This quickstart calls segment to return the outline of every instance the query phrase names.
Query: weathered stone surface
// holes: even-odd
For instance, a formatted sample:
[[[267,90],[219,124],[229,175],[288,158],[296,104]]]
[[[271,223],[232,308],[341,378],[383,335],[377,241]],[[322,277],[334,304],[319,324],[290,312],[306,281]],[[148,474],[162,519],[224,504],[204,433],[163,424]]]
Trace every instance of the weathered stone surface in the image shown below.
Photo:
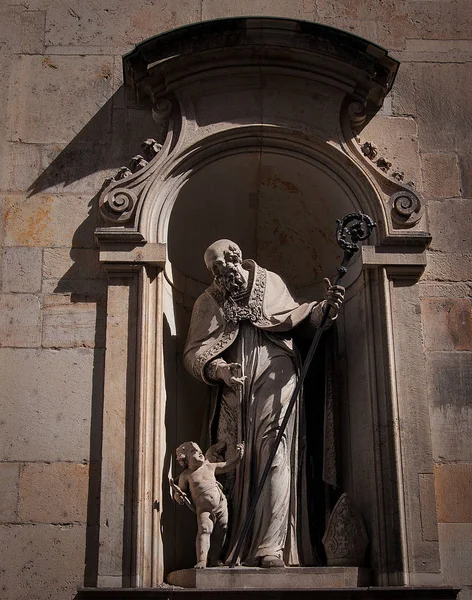
[[[472,300],[467,298],[456,298],[452,299],[444,298],[428,298],[421,301],[425,349],[434,351],[449,350],[465,350],[472,351]]]
[[[406,181],[412,180],[419,188],[421,181],[421,174],[418,150],[418,145],[416,124],[413,119],[405,117],[375,117],[363,130],[360,137],[362,142],[368,141],[374,143],[378,149],[377,159],[383,157],[392,163],[391,172],[397,168],[404,172]]]
[[[108,46],[117,49],[117,54],[122,54],[136,43],[164,31],[189,23],[200,20],[200,0],[183,0],[177,5],[170,0],[159,2],[146,1],[138,5],[131,5],[121,0],[112,6],[105,8],[94,0],[75,0],[66,6],[59,0],[52,2],[45,0],[34,0],[38,5],[47,7],[46,46],[53,46],[56,53],[58,46],[79,46],[78,53],[84,46],[91,54],[94,47]]]
[[[113,118],[114,128],[112,141],[114,148],[110,149],[114,154],[116,158],[114,164],[118,167],[125,165],[129,165],[129,161],[133,156],[142,152],[141,143],[148,138],[155,138],[158,131],[150,113],[140,109],[124,108],[114,108],[113,113]]]
[[[241,0],[233,4],[223,3],[218,0],[203,0],[202,5],[202,9],[201,20],[205,20],[235,16],[276,16],[312,20],[314,11],[314,3],[309,0],[279,0],[275,1],[271,0]]]
[[[455,139],[458,126],[457,113],[461,101],[456,94],[461,92],[455,87],[463,82],[467,69],[467,65],[450,65],[423,64],[416,67],[416,89],[420,139],[423,151],[428,152],[434,152],[440,149],[451,152],[455,150]],[[455,89],[456,93],[451,95],[451,89]],[[437,119],[438,115],[442,115],[442,119]]]
[[[336,26],[336,19],[339,27],[350,30],[358,24],[369,23],[376,25],[368,39],[390,49],[402,49],[411,40],[417,41],[428,40],[466,40],[470,38],[470,12],[467,0],[459,0],[445,3],[441,2],[431,2],[427,0],[407,0],[401,3],[390,0],[383,2],[368,0],[361,3],[351,3],[347,0],[334,3],[329,0],[318,0],[316,4],[318,10],[317,17],[321,22]]]
[[[422,341],[422,328],[418,292],[417,287],[406,281],[399,279],[393,282],[391,298],[391,308],[392,320],[395,324],[393,334],[394,356],[397,364],[414,365],[413,373],[405,368],[397,368],[395,380],[397,399],[396,417],[399,422],[399,433],[401,440],[402,487],[408,522],[408,534],[414,553],[410,559],[415,573],[434,573],[440,570],[438,547],[434,542],[425,540],[423,525],[421,518],[421,503],[419,499],[421,487],[420,475],[431,473],[433,469],[432,452],[432,440],[429,434],[430,414],[430,403],[427,386],[428,376]]]
[[[351,3],[347,0],[334,3],[329,0],[320,0],[317,4],[317,16],[320,21],[333,26],[337,26],[365,36],[367,32],[362,33],[360,28],[367,23],[371,27],[368,38],[375,42],[391,49],[404,47],[405,39],[411,28],[404,5],[391,0],[381,3],[370,0],[360,3]],[[389,18],[384,18],[387,13]]]
[[[121,166],[128,164],[132,156],[140,152],[142,141],[150,137],[156,137],[156,126],[149,111],[118,108],[113,109],[113,129],[110,136],[102,136],[103,120],[107,118],[109,109],[108,102],[87,124],[78,136],[66,145],[62,143],[49,144],[45,143],[38,144],[15,142],[9,142],[5,149],[5,161],[0,166],[1,188],[10,192],[51,193],[86,193],[94,196],[100,189],[105,179],[115,174]],[[116,94],[123,104],[123,89]],[[115,105],[115,95],[109,103]]]
[[[470,575],[472,571],[472,524],[459,524],[439,523],[439,533],[441,557],[441,567],[444,584],[458,586],[470,584]]]
[[[26,463],[21,466],[19,482],[19,494],[18,517],[21,522],[56,523],[87,522],[88,465],[83,464],[58,462],[56,463]]]
[[[19,469],[19,463],[7,462],[0,462],[0,522],[13,522],[18,520],[17,516]]]
[[[472,235],[471,231],[472,215],[472,201],[465,199],[450,199],[441,201],[429,201],[427,205],[427,209],[430,231],[432,235],[431,249],[443,252],[450,252],[467,253],[471,252],[471,245]]]
[[[462,282],[456,283],[452,282],[436,283],[438,282],[419,281],[420,297],[423,298],[462,298],[472,297],[472,283],[466,282]]]
[[[85,56],[32,56],[19,55],[14,62],[11,82],[8,111],[9,140],[31,143],[67,143],[78,134],[82,140],[102,138],[109,133],[111,125],[111,105],[97,113],[99,108],[106,104],[112,93],[113,61],[111,57]],[[94,114],[94,127],[81,132],[82,128],[88,123]],[[40,96],[41,102],[35,101]]]
[[[228,567],[217,567],[209,569],[187,569],[169,573],[168,580],[170,584],[187,588],[206,589],[225,589],[230,590],[243,589],[323,589],[365,586],[369,584],[371,574],[369,569],[353,567],[313,567],[292,569],[288,568],[271,568],[269,576],[266,569],[256,567],[236,567],[232,569]]]
[[[7,158],[1,169],[3,181],[2,188],[9,192],[25,192],[29,190],[36,192],[63,193],[80,193],[91,192],[95,194],[100,188],[106,178],[114,174],[121,164],[118,157],[112,158],[112,151],[108,144],[74,141],[66,146],[62,144],[27,144],[19,142],[9,142],[7,148]]]
[[[38,297],[28,294],[2,294],[0,297],[0,346],[21,347],[38,347],[40,344],[40,329],[41,325],[40,312],[40,303]]]
[[[135,401],[134,391],[127,383],[134,374],[133,370],[136,364],[136,347],[134,334],[137,316],[136,305],[137,295],[136,278],[132,273],[129,277],[111,276],[107,300],[107,311],[106,370],[104,374],[103,419],[103,431],[101,449],[102,458],[100,484],[100,515],[101,523],[107,522],[107,527],[100,527],[100,552],[98,574],[100,585],[106,585],[110,578],[120,581],[126,532],[130,522],[125,503],[131,500],[131,491],[126,484],[126,478],[129,456],[127,452],[127,434],[130,418],[129,408]],[[121,368],[116,369],[115,365],[129,365],[126,371]]]
[[[95,279],[66,279],[64,278],[59,280],[55,279],[43,279],[42,286],[42,291],[44,295],[53,294],[67,294],[71,295],[73,301],[93,302],[98,301],[105,301],[106,295],[106,281]]]
[[[417,101],[417,116],[419,140],[423,152],[458,152],[462,181],[462,190],[466,198],[472,196],[472,176],[470,166],[472,158],[472,152],[468,133],[471,127],[472,116],[468,108],[469,102],[469,94],[472,83],[472,63],[440,64],[433,64],[423,63],[416,66],[415,86]]]
[[[85,555],[85,539],[86,529],[84,525],[62,526],[39,524],[35,525],[4,525],[0,527],[0,543],[2,548],[9,550],[2,553],[1,580],[2,597],[11,600],[72,600],[83,581],[83,575]]]
[[[89,435],[92,394],[92,373],[95,353],[87,348],[57,350],[38,350],[0,349],[0,379],[2,383],[0,394],[3,410],[0,425],[0,459],[26,461],[87,461],[89,454]]]
[[[73,302],[70,295],[58,294],[45,296],[43,303],[43,315],[42,346],[49,348],[62,348],[85,347],[92,348],[98,346],[104,346],[104,328],[103,317],[101,324],[97,323],[97,307],[95,303],[89,302]]]
[[[444,252],[436,252],[428,251],[427,256],[427,265],[423,275],[424,280],[459,282],[466,282],[472,280],[472,253]]]
[[[392,111],[394,115],[403,116],[410,116],[415,114],[416,110],[416,101],[413,75],[415,66],[403,61],[400,65],[399,69],[397,73],[395,83],[391,93],[392,97]]]
[[[472,463],[445,463],[443,464],[436,464],[434,468],[437,510],[438,516],[438,521],[444,523],[472,523]]]
[[[421,39],[406,39],[405,50],[400,50],[395,53],[396,58],[401,62],[406,61],[410,62],[431,63],[457,63],[470,62],[472,59],[472,40],[463,39],[459,40],[447,39],[443,40]]]
[[[2,22],[9,25],[2,27],[2,38],[0,42],[0,53],[6,53],[41,54],[44,50],[44,32],[45,12],[36,10],[29,10],[27,6],[19,4],[13,5],[8,6],[4,5],[0,8],[0,18]]]
[[[435,405],[439,406],[454,403],[457,407],[468,406],[471,400],[468,391],[471,387],[472,383],[472,354],[467,352],[431,352],[427,354],[429,366],[428,379],[430,386],[430,397]]]
[[[125,263],[131,263],[135,265],[144,264],[156,266],[157,265],[162,266],[166,261],[166,248],[165,244],[152,243],[148,243],[143,247],[137,247],[126,249],[120,248],[113,245],[104,245],[100,247],[99,259],[101,263],[111,264],[112,263],[120,264]]]
[[[13,248],[6,248],[3,252],[3,292],[38,292],[41,288],[41,279],[42,253],[40,248],[17,247]]]
[[[11,66],[13,58],[8,55],[2,55],[0,52],[0,106],[7,106]],[[2,117],[0,121],[0,190],[4,189],[5,182],[4,167],[7,163],[7,128],[6,119]],[[3,239],[3,200],[0,196],[0,217],[2,217],[0,221],[0,240]],[[1,275],[1,267],[0,269],[0,277]]]
[[[1,17],[0,51],[42,54],[45,28],[51,56],[14,57],[15,66],[10,86],[9,59],[0,58],[0,99],[3,107],[8,107],[10,137],[15,140],[0,157],[0,189],[21,192],[33,187],[39,193],[68,191],[59,210],[44,208],[43,199],[21,197],[7,205],[7,246],[29,246],[33,257],[45,245],[43,293],[61,292],[81,296],[103,294],[103,283],[96,271],[92,251],[70,257],[68,247],[75,232],[75,245],[92,248],[96,214],[87,220],[88,204],[108,171],[120,166],[135,137],[147,137],[147,125],[137,112],[126,115],[123,91],[108,99],[121,84],[121,54],[149,35],[192,21],[232,14],[267,14],[314,19],[351,31],[387,46],[403,62],[392,94],[393,113],[418,119],[425,199],[458,196],[462,186],[468,197],[472,197],[470,90],[472,86],[470,65],[453,63],[471,61],[471,21],[470,0],[431,1],[425,0],[367,0],[356,3],[351,0],[274,0],[257,0],[230,5],[213,0],[145,1],[134,6],[121,0],[107,8],[96,0],[32,0],[6,8]],[[464,298],[471,295],[472,253],[464,234],[470,215],[465,205],[453,210],[452,224],[443,223],[450,215],[448,205],[432,206],[433,249],[420,293],[432,300],[422,307],[427,350],[461,349],[461,353],[428,352],[433,441],[435,460],[472,460],[472,413],[467,394],[472,385],[467,330],[457,330],[465,304]],[[25,456],[54,460],[59,456],[79,461],[88,450],[88,416],[91,391],[92,353],[88,354],[79,377],[61,350],[48,362],[39,353],[20,352],[5,364],[3,350],[0,362],[1,381],[10,376],[5,392],[7,409],[2,408],[0,444],[6,444],[10,457]],[[31,527],[29,537],[3,539],[2,547],[19,550],[36,547],[20,565],[14,556],[7,556],[12,573],[5,596],[32,599],[74,597],[74,586],[82,581],[82,575],[83,539],[65,544]],[[96,307],[80,303],[61,304],[58,297],[45,300],[44,338],[65,344],[77,339],[78,332],[66,327],[81,315],[79,322],[86,328],[88,310]],[[470,547],[463,542],[472,538],[471,528],[459,536],[442,526],[443,568],[450,584],[470,580]],[[430,512],[428,491],[430,474],[420,474],[421,529],[425,540],[435,536],[424,527],[423,515]],[[408,178],[410,164],[416,164],[410,145],[398,144],[400,161]],[[397,131],[392,127],[384,144],[386,154],[390,150]],[[34,273],[27,288],[17,290],[26,294],[37,291]],[[8,275],[5,291],[21,286]],[[62,580],[73,570],[78,579],[70,585]],[[400,355],[396,367],[400,372],[407,368]],[[17,329],[13,334],[25,341],[24,333]],[[93,338],[87,329],[81,340]],[[83,193],[85,198],[77,199],[71,193]],[[111,120],[116,133],[108,134]],[[268,255],[274,242],[268,238]],[[80,58],[78,54],[98,55]],[[106,70],[96,74],[102,64]],[[14,205],[17,217],[9,210]]]
[[[472,386],[472,353],[466,352],[429,352],[427,355],[428,393],[430,400],[431,430],[434,460],[438,462],[451,461],[467,461],[472,462],[472,445],[470,441],[470,432],[472,428],[472,404],[470,393]]]
[[[419,475],[419,488],[420,508],[422,535],[424,541],[438,541],[438,535],[436,505],[435,500],[434,477],[433,473],[424,473]]]
[[[320,17],[320,10],[315,10],[315,16],[316,20],[325,25],[336,27],[362,37],[373,41],[377,41],[378,25],[376,20],[370,19],[361,20],[346,16],[341,16],[334,14],[330,16],[326,15]]]
[[[457,155],[450,153],[427,153],[422,155],[423,189],[426,198],[453,198],[461,195],[460,174]],[[448,208],[445,208],[446,213]]]
[[[98,261],[98,250],[93,249],[45,248],[43,252],[43,278],[42,291],[45,295],[59,293],[70,295],[73,302],[81,301],[90,302],[104,300],[106,293],[106,281],[105,274]]]
[[[61,279],[104,279],[104,274],[98,259],[99,254],[97,249],[81,249],[59,248],[45,248],[43,254],[43,278],[59,281]]]
[[[431,2],[428,0],[407,0],[406,5],[409,19],[415,30],[415,35],[407,35],[411,38],[421,38],[427,40],[461,40],[470,39],[470,33],[472,26],[472,17],[468,0],[455,0],[451,2]]]
[[[94,230],[96,226],[96,207],[89,207],[90,198],[85,196],[51,195],[40,195],[27,198],[16,195],[8,195],[4,201],[5,246],[18,246],[73,247],[92,247],[94,243]]]

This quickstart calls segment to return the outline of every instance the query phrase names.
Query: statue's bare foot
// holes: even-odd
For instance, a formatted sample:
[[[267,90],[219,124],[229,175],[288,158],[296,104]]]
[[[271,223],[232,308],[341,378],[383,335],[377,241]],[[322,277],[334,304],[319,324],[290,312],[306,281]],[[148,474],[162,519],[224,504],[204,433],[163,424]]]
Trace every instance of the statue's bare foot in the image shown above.
[[[285,567],[285,565],[282,559],[276,556],[272,555],[269,555],[261,557],[260,564],[261,567],[266,568]]]
[[[201,561],[197,563],[194,568],[197,569],[202,569],[206,568],[206,563],[207,562]]]

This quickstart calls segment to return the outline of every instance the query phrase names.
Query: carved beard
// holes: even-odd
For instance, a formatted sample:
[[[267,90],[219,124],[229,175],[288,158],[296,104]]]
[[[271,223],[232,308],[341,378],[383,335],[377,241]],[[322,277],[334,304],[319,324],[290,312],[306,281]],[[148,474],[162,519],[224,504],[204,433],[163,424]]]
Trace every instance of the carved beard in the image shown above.
[[[225,272],[221,275],[215,276],[215,281],[218,286],[222,289],[226,290],[231,296],[236,296],[244,291],[245,287],[245,281],[243,277],[238,270],[234,267],[226,267]]]

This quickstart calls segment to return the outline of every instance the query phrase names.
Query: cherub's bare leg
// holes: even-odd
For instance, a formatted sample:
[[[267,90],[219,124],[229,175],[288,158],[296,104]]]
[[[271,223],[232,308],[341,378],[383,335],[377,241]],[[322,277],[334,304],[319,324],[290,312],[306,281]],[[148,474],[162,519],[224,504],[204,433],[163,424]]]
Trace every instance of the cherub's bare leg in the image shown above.
[[[198,530],[196,544],[197,563],[194,568],[205,568],[207,565],[207,559],[210,546],[210,540],[214,525],[209,512],[203,512],[197,515]]]
[[[228,527],[228,512],[226,499],[224,499],[220,505],[213,512],[215,520],[214,529],[211,541],[211,545],[209,566],[216,566],[224,563],[220,562],[221,554],[225,541]]]

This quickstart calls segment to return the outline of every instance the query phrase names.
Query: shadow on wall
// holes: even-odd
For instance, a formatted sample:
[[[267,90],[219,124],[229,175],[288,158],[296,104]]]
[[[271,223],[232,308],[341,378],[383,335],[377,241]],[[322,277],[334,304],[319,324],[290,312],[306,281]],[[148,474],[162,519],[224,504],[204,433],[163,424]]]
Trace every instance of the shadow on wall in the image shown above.
[[[90,426],[90,458],[84,586],[95,586],[97,582],[99,537],[100,470],[103,401],[103,385],[106,313],[106,277],[100,266],[94,235],[95,228],[101,224],[98,206],[98,200],[104,180],[115,174],[120,167],[128,164],[132,156],[139,153],[142,141],[155,135],[155,127],[149,112],[127,104],[122,86],[98,111],[73,139],[54,159],[28,189],[28,197],[47,192],[54,200],[54,194],[68,194],[67,200],[77,205],[70,209],[72,216],[83,210],[83,220],[76,229],[70,241],[69,268],[58,276],[45,270],[46,288],[52,294],[71,295],[62,308],[70,334],[69,345],[93,348],[94,353]],[[51,248],[50,252],[61,257],[62,248]],[[67,214],[60,217],[67,219]]]
[[[128,163],[132,156],[140,152],[141,143],[155,131],[156,127],[148,109],[139,108],[131,102],[127,103],[123,85],[113,95],[55,158],[32,184],[29,189],[29,196],[49,191],[81,193],[89,189],[97,192],[106,177]]]

